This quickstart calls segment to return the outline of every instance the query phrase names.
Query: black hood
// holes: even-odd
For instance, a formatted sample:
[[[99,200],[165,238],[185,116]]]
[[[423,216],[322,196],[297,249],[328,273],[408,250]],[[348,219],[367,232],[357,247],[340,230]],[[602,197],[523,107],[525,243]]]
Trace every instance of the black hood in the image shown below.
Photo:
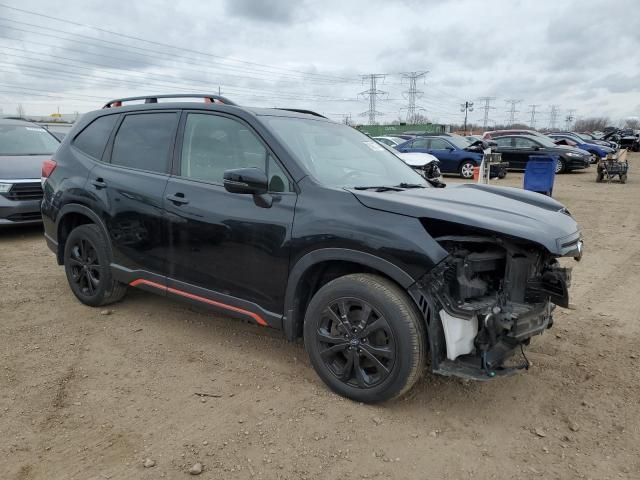
[[[51,155],[25,155],[23,156],[0,156],[0,180],[23,179],[35,179],[39,180],[41,176],[41,170],[43,161],[51,158]]]
[[[352,191],[361,203],[370,208],[413,217],[435,219],[456,223],[491,231],[530,241],[543,246],[551,253],[557,255],[567,255],[577,248],[577,241],[580,237],[578,225],[561,204],[550,197],[516,188],[471,184],[464,184],[441,189],[430,188],[418,189],[410,189],[398,192]]]

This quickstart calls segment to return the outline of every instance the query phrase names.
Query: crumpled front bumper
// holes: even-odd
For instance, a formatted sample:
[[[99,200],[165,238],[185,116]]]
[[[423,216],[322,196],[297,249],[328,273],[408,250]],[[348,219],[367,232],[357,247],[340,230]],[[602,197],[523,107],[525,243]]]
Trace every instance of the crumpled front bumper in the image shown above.
[[[463,300],[457,299],[447,286],[456,281],[457,271],[445,260],[412,286],[409,291],[423,313],[427,328],[431,354],[431,365],[434,373],[457,376],[470,379],[485,380],[513,373],[528,366],[523,347],[530,343],[531,338],[542,333],[553,325],[553,312],[556,306],[568,307],[571,278],[571,269],[559,265],[557,261],[549,260],[539,274],[527,277],[528,268],[527,264],[518,265],[519,257],[514,257],[513,264],[507,266],[507,275],[500,281],[505,284],[518,284],[522,287],[513,291],[497,291],[485,296]],[[579,234],[558,240],[558,246],[569,256],[579,258],[582,254],[582,241]]]

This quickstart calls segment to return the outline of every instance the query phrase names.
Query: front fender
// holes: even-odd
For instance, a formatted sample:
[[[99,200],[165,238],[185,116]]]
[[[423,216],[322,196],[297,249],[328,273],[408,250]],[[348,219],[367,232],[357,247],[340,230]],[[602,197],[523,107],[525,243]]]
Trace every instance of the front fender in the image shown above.
[[[380,272],[392,279],[407,290],[417,280],[400,268],[387,260],[365,252],[344,248],[322,248],[308,253],[298,260],[290,272],[285,295],[285,316],[283,320],[283,329],[288,340],[295,340],[298,322],[303,319],[296,318],[296,293],[304,274],[315,265],[328,261],[346,261],[359,264]]]

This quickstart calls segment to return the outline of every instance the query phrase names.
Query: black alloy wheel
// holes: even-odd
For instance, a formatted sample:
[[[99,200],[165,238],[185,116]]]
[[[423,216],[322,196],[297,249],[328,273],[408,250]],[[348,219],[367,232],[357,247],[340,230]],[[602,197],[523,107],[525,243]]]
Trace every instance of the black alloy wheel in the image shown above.
[[[83,295],[90,296],[94,296],[100,285],[100,280],[102,276],[103,266],[100,265],[95,247],[88,238],[76,238],[70,248],[70,254],[68,260],[71,278],[76,285],[78,289]]]
[[[335,392],[350,399],[367,403],[380,402],[401,396],[413,386],[423,372],[427,348],[424,321],[415,304],[405,290],[391,280],[374,274],[356,273],[339,277],[323,285],[315,294],[307,306],[304,322],[304,343],[312,364],[320,378]]]
[[[84,224],[73,229],[67,238],[64,247],[64,262],[67,279],[73,293],[83,304],[96,307],[116,302],[122,298],[126,292],[127,285],[113,279],[110,268],[110,251],[105,236],[96,224]]]
[[[388,377],[394,366],[396,354],[396,343],[391,329],[385,317],[367,302],[361,299],[346,296],[337,300],[326,307],[315,333],[320,355],[327,369],[345,384],[358,388],[367,388],[380,384]]]

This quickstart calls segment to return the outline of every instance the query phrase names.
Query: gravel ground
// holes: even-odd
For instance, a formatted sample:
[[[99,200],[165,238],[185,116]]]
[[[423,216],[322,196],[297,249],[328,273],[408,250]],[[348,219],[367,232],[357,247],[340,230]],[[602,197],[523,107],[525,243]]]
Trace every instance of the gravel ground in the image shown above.
[[[533,365],[529,372],[480,384],[426,374],[407,398],[373,407],[348,401],[329,392],[313,372],[301,344],[288,344],[278,332],[220,317],[135,289],[107,311],[82,306],[69,291],[63,271],[45,245],[40,228],[0,230],[0,479],[130,479],[187,478],[195,463],[200,463],[200,478],[251,479],[505,479],[640,478],[640,364],[638,311],[640,307],[640,184],[632,170],[628,184],[596,184],[594,169],[558,176],[554,196],[568,206],[583,228],[586,252],[582,262],[575,264],[572,291],[573,310],[558,310],[554,328],[534,340],[527,353]],[[499,185],[521,185],[523,175],[511,172]],[[632,155],[632,167],[640,166],[640,154]]]

